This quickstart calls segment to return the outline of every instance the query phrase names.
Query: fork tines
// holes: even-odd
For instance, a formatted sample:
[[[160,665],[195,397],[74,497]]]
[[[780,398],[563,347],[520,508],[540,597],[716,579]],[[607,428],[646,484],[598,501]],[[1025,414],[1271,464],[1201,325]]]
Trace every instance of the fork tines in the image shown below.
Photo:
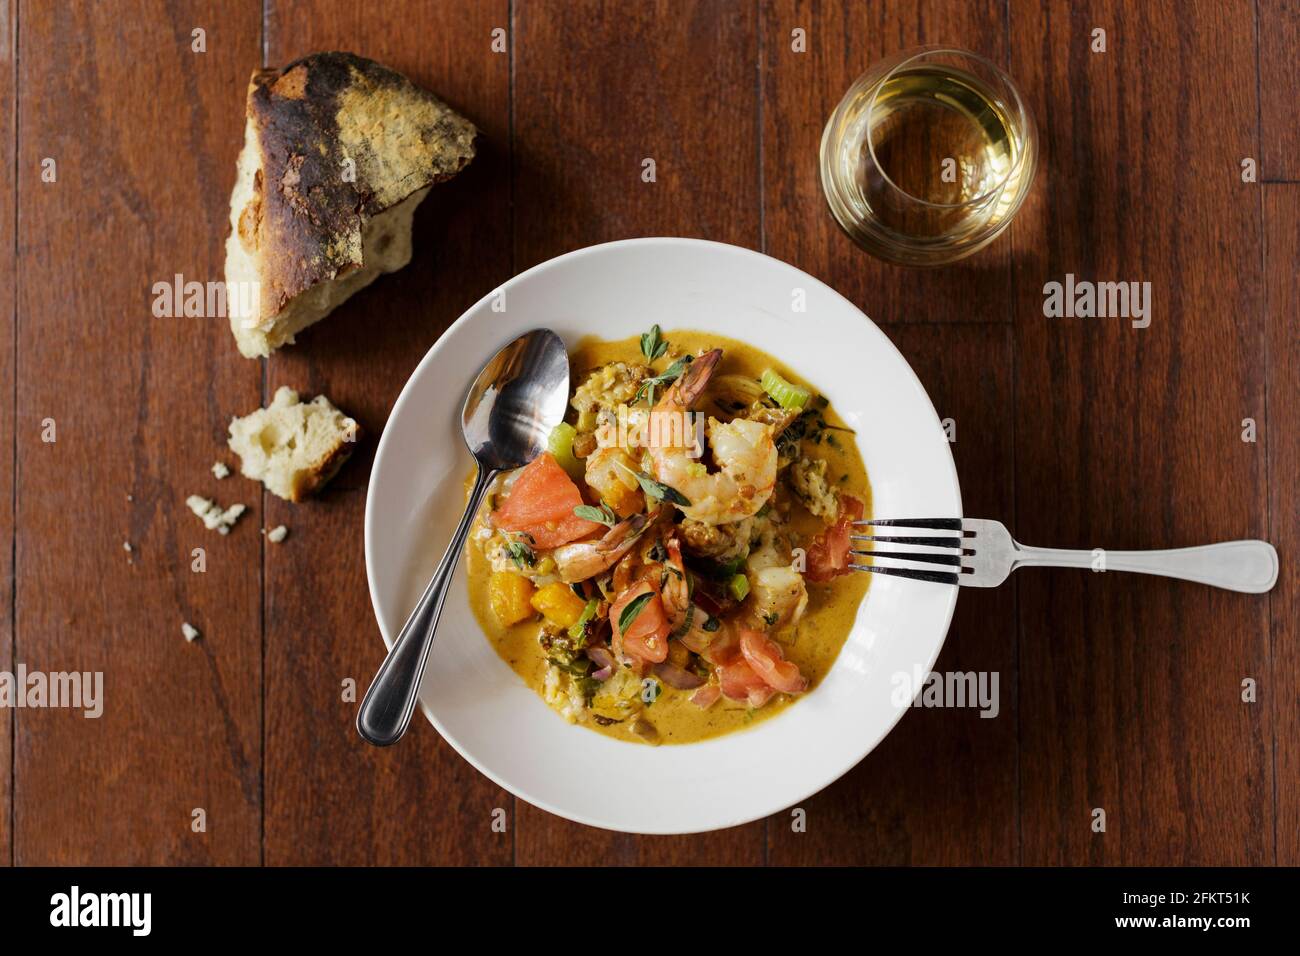
[[[937,550],[922,551],[904,550],[867,550],[851,549],[850,554],[874,559],[872,564],[850,563],[852,570],[903,577],[935,583],[959,585],[961,573],[969,573],[970,568],[963,568],[962,557],[975,554],[973,550],[962,546],[970,533],[964,532],[961,518],[920,518],[916,519],[872,519],[852,522],[857,527],[958,532],[956,536],[934,535],[900,535],[850,534],[851,541],[895,545],[918,546]],[[946,571],[878,563],[883,560],[892,562],[896,561],[948,566],[958,570]]]

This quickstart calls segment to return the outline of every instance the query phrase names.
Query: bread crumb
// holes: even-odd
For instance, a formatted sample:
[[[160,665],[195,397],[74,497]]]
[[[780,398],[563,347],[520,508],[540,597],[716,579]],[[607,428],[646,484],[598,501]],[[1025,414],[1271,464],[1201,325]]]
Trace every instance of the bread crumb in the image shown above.
[[[129,553],[133,550],[132,546],[129,541],[124,541],[122,546],[124,550]]]
[[[212,465],[211,471],[217,479],[224,479],[231,473],[228,467],[224,462],[218,461]]]
[[[187,642],[192,642],[202,635],[193,625],[188,622],[183,622],[181,630]]]
[[[281,542],[287,537],[288,531],[287,526],[280,525],[270,531],[267,535],[268,540],[275,543]]]
[[[245,505],[241,503],[234,504],[224,510],[212,500],[196,495],[190,495],[185,502],[192,512],[202,520],[206,528],[210,530],[216,530],[223,535],[227,534],[246,509]]]

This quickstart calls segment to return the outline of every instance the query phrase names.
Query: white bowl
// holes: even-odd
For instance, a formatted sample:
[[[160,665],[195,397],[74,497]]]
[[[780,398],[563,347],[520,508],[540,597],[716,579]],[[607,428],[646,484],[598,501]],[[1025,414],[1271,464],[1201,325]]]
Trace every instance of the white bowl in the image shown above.
[[[824,393],[855,432],[871,480],[877,517],[961,516],[960,492],[950,448],[931,402],[911,368],[885,335],[853,305],[823,283],[783,262],[743,248],[691,239],[651,238],[608,243],[562,255],[513,278],[505,287],[504,311],[495,291],[470,308],[432,347],[403,388],[379,443],[368,490],[365,524],[366,562],[372,600],[385,644],[391,645],[439,559],[463,508],[465,478],[473,466],[460,434],[459,416],[465,392],[481,365],[501,346],[529,328],[550,327],[572,345],[587,333],[617,340],[652,326],[706,330],[750,343],[780,358]],[[694,744],[655,747],[622,742],[566,723],[520,680],[485,639],[468,605],[463,561],[445,607],[423,683],[420,705],[429,720],[464,758],[502,787],[540,808],[584,824],[638,833],[688,833],[738,825],[794,805],[846,773],[881,741],[903,713],[896,675],[928,674],[939,653],[955,606],[957,588],[875,575],[846,644],[823,684],[783,713],[743,731]]]

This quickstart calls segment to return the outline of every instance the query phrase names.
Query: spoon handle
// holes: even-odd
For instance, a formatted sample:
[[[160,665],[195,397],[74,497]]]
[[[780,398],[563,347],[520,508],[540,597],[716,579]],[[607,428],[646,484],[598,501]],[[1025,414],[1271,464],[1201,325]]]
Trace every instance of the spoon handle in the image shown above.
[[[490,485],[499,472],[479,465],[466,509],[447,549],[424,592],[402,629],[364,698],[357,717],[357,729],[362,738],[377,746],[394,744],[406,731],[414,710],[425,665],[448,589],[473,520]]]

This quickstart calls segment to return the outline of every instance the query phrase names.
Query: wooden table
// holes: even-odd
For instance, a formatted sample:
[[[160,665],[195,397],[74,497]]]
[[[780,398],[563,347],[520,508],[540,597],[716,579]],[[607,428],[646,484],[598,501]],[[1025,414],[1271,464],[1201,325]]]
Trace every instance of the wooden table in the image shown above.
[[[1300,864],[1300,589],[1297,585],[1300,349],[1300,123],[1295,106],[1300,9],[1295,2],[755,2],[487,0],[46,3],[0,2],[0,168],[14,170],[0,205],[16,254],[0,260],[0,391],[14,412],[0,417],[0,539],[0,580],[0,669],[104,671],[106,708],[98,721],[57,709],[0,711],[0,857],[18,864],[507,863]],[[255,408],[280,384],[328,394],[377,435],[404,380],[437,336],[473,301],[525,267],[589,243],[642,235],[700,236],[759,249],[814,273],[859,304],[904,352],[957,432],[954,448],[968,514],[1003,518],[1023,541],[1069,547],[1151,548],[1257,536],[1275,542],[1283,561],[1280,585],[1266,598],[1138,577],[1028,571],[997,591],[963,593],[938,669],[1000,672],[1002,713],[988,721],[973,710],[915,710],[858,768],[806,803],[807,833],[792,833],[790,813],[705,837],[643,838],[581,828],[513,799],[474,770],[420,720],[403,745],[381,752],[359,742],[343,683],[365,686],[382,656],[363,566],[362,518],[373,440],[318,502],[292,507],[239,479],[211,480],[230,416]],[[248,72],[321,49],[351,49],[402,70],[470,116],[483,130],[479,159],[419,211],[415,259],[266,363],[240,358],[223,319],[153,317],[151,285],[174,276],[219,280]],[[926,41],[969,47],[1009,66],[1039,118],[1043,163],[1030,201],[1006,236],[965,263],[926,273],[888,267],[859,252],[835,229],[820,197],[815,156],[822,123],[849,82],[881,56]],[[1065,277],[1152,282],[1153,321],[1044,318],[1042,286]],[[205,532],[182,503],[194,491],[252,506],[229,538]],[[285,544],[264,544],[261,527],[290,526]],[[657,183],[641,181],[642,159],[656,159]],[[187,645],[180,622],[195,622],[204,637]],[[193,574],[191,549],[202,546],[208,569]],[[1106,52],[1092,52],[1093,29],[1106,30]],[[508,52],[493,52],[495,30],[508,31]],[[1106,810],[1106,832],[1093,832],[1093,808]]]

